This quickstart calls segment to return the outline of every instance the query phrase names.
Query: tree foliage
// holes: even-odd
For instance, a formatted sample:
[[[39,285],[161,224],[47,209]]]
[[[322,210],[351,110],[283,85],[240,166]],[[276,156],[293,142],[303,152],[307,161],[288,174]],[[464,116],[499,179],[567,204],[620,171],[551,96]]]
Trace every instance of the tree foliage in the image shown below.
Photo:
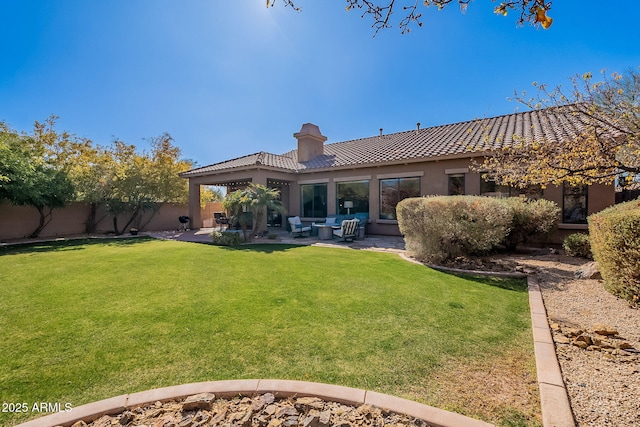
[[[204,186],[201,188],[200,205],[203,209],[207,203],[212,202],[222,202],[224,199],[224,194],[222,189],[212,186]]]
[[[453,3],[457,3],[462,13],[466,12],[472,0],[422,0],[421,5],[419,0],[406,0],[402,1],[392,0],[386,0],[382,2],[371,0],[346,0],[346,11],[359,10],[362,18],[369,17],[373,20],[372,28],[374,28],[376,33],[382,29],[389,28],[395,25],[394,14],[400,10],[400,19],[396,22],[403,34],[411,31],[411,25],[423,26],[421,7],[436,7],[439,11]],[[496,14],[507,16],[510,11],[514,11],[518,16],[517,21],[518,25],[530,24],[534,26],[541,26],[545,29],[549,28],[553,21],[547,14],[551,7],[551,1],[545,0],[510,0],[500,1],[492,0],[496,5],[493,10]],[[285,5],[299,11],[298,0],[282,0]],[[271,8],[277,0],[267,0],[266,5]]]
[[[167,132],[149,140],[150,151],[139,153],[134,145],[117,140],[108,146],[95,145],[91,140],[56,130],[57,116],[51,116],[43,122],[36,121],[32,135],[19,134],[0,121],[0,199],[7,199],[12,203],[37,207],[41,216],[40,225],[34,234],[39,233],[50,220],[52,210],[70,201],[87,202],[91,207],[89,216],[86,220],[86,232],[95,232],[97,224],[104,218],[98,218],[97,213],[103,206],[112,217],[115,233],[120,234],[132,224],[139,228],[149,221],[163,203],[186,203],[188,198],[188,184],[178,174],[191,168],[191,162],[181,159],[179,148],[175,146],[173,139]],[[118,227],[118,218],[124,214],[126,222],[123,227]]]
[[[42,230],[51,222],[54,209],[62,207],[73,198],[73,186],[65,170],[58,165],[52,157],[44,155],[40,148],[38,138],[21,135],[13,131],[3,124],[0,128],[0,200],[5,199],[14,205],[29,206],[36,208],[39,214],[39,223],[28,237],[37,237]]]
[[[581,131],[572,138],[528,141],[520,138],[511,146],[493,153],[480,165],[476,165],[476,169],[484,172],[501,184],[522,187],[529,185],[561,185],[564,181],[573,184],[610,184],[618,181],[622,186],[635,181],[640,174],[640,74],[638,70],[631,70],[625,74],[614,73],[609,75],[603,70],[601,81],[595,81],[590,73],[574,77],[570,88],[557,87],[553,89],[534,83],[538,92],[535,97],[528,98],[525,91],[514,99],[533,109],[547,108],[549,113],[579,123]]]
[[[131,224],[136,228],[144,227],[151,219],[163,203],[186,203],[188,198],[188,183],[183,179],[179,177],[179,173],[189,170],[192,166],[191,162],[180,159],[180,149],[173,145],[174,140],[167,132],[157,137],[150,139],[151,151],[138,154],[135,147],[118,140],[114,141],[111,151],[113,155],[113,175],[110,186],[110,196],[106,201],[107,210],[111,213],[115,234],[122,234]],[[122,215],[127,215],[127,221],[123,227],[118,227],[118,218]],[[144,217],[146,213],[151,214],[146,216],[146,223]]]

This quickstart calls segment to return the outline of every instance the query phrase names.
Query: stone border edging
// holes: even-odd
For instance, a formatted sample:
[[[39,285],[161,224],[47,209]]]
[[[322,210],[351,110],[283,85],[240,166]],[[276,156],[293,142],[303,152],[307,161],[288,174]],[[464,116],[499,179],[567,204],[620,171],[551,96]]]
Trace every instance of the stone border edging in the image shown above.
[[[515,272],[500,272],[476,270],[467,270],[463,269],[453,268],[430,264],[420,262],[408,256],[404,253],[399,253],[400,257],[412,263],[425,266],[435,270],[447,273],[474,275],[475,276],[492,276],[497,277],[520,278],[526,278],[529,276],[525,273]]]
[[[528,276],[528,286],[530,310],[531,314],[537,377],[540,395],[543,423],[544,427],[575,427],[576,423],[571,408],[567,390],[562,375],[548,321],[546,310],[537,277],[533,276]]]
[[[548,321],[546,310],[537,277],[523,273],[507,273],[457,269],[431,265],[422,263],[403,254],[399,255],[404,259],[413,263],[423,265],[442,272],[504,277],[527,278],[530,310],[534,343],[534,349],[536,364],[537,380],[539,389],[543,422],[543,427],[575,427],[576,423],[571,408],[567,390],[562,375]]]
[[[194,383],[156,389],[111,398],[77,407],[68,412],[61,412],[41,417],[18,425],[17,427],[41,427],[70,426],[80,420],[90,422],[103,416],[117,414],[130,408],[150,403],[182,399],[191,395],[208,392],[213,393],[218,397],[231,397],[241,395],[250,396],[269,392],[280,398],[295,396],[312,396],[331,401],[352,405],[368,404],[379,408],[422,419],[434,427],[492,427],[491,424],[458,414],[404,399],[371,391],[321,383],[287,380],[263,379],[255,380],[228,380]]]

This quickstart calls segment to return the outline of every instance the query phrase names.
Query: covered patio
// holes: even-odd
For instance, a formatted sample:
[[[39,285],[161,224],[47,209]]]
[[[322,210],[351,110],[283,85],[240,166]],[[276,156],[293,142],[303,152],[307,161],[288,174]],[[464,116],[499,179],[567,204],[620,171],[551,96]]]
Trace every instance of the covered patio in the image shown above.
[[[263,179],[255,179],[256,176],[251,177],[243,176],[230,176],[204,175],[196,178],[189,177],[189,216],[191,219],[191,228],[198,229],[205,227],[205,220],[210,218],[204,218],[200,207],[201,187],[206,186],[225,187],[225,194],[244,189],[252,183],[265,185],[266,187],[279,190],[280,195],[280,199],[284,206],[288,206],[289,200],[289,189],[290,181],[280,178],[266,177]],[[268,211],[260,228],[261,230],[265,230],[269,227],[277,227],[286,228],[286,216],[275,212]]]

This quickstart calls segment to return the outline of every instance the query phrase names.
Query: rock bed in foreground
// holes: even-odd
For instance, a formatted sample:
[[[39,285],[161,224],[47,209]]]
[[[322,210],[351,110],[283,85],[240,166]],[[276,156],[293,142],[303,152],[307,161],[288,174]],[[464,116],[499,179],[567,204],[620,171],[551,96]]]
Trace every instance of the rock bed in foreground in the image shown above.
[[[131,409],[116,415],[106,415],[90,423],[78,421],[72,427],[140,426],[157,427],[177,426],[182,427],[216,426],[243,427],[348,427],[352,426],[425,427],[430,426],[425,421],[404,415],[386,411],[369,405],[351,406],[314,397],[295,397],[280,399],[269,393],[251,397],[238,397],[231,399],[217,399],[213,393],[204,393],[188,397],[182,401],[161,402]]]

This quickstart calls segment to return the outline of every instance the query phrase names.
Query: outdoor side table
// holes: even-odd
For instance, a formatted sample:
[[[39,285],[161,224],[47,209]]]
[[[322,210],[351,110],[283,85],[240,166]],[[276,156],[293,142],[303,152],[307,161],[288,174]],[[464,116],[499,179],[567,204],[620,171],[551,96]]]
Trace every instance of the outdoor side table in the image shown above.
[[[333,236],[332,234],[333,228],[331,225],[319,224],[312,224],[312,226],[318,230],[318,239],[321,240],[331,240]]]

